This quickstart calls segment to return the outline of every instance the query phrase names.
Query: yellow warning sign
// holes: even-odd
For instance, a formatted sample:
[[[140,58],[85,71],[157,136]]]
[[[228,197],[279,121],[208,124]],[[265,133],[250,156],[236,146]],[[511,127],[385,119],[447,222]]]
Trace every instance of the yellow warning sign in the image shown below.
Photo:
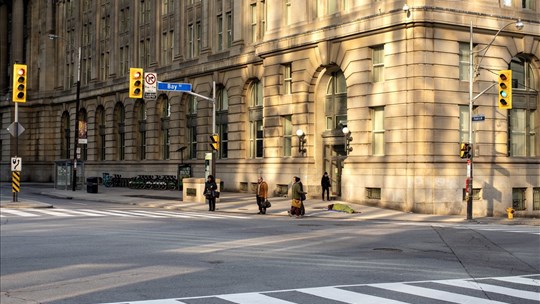
[[[20,171],[13,171],[12,174],[12,192],[15,193],[21,192],[20,191]]]

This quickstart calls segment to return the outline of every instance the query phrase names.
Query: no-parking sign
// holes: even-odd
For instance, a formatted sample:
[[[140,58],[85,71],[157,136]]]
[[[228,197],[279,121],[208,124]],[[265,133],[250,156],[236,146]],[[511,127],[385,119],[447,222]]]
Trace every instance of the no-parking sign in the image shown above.
[[[144,73],[144,94],[143,98],[145,99],[152,100],[156,100],[157,98],[157,75],[158,74],[149,72],[150,73]]]

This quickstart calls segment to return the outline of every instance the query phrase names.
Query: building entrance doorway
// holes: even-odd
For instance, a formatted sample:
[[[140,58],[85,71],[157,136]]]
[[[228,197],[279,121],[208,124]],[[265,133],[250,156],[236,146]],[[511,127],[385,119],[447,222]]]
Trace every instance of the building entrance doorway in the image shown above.
[[[341,197],[341,183],[343,163],[344,159],[347,157],[345,145],[341,144],[333,145],[335,144],[325,144],[324,155],[324,171],[328,172],[331,182],[331,186],[330,190],[332,196]]]

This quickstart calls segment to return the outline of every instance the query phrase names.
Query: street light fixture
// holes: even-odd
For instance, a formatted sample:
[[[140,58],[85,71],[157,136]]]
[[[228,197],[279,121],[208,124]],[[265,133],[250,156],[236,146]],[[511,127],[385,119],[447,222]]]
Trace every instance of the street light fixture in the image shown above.
[[[342,128],[342,131],[345,137],[345,142],[346,152],[347,156],[353,149],[350,145],[350,143],[353,139],[351,135],[351,132],[349,128],[345,126],[345,127]]]
[[[77,163],[78,155],[77,148],[78,150],[79,124],[80,97],[80,88],[81,82],[80,84],[81,64],[81,48],[79,45],[78,50],[78,61],[77,72],[76,95],[76,107],[75,122],[74,145],[73,169],[72,184],[72,190],[75,191],[77,184]],[[49,34],[48,36],[50,40],[61,39],[67,40],[59,35]],[[73,45],[68,42],[68,43],[72,49],[76,49]]]
[[[470,26],[469,65],[469,125],[468,123],[469,131],[469,139],[468,139],[470,150],[468,162],[467,175],[468,180],[467,189],[467,220],[472,220],[473,194],[473,166],[474,146],[472,127],[472,118],[474,101],[489,89],[496,84],[496,82],[491,86],[474,97],[473,96],[473,85],[475,80],[474,78],[478,75],[478,71],[484,57],[482,56],[475,68],[473,64],[473,26],[471,21]],[[503,30],[509,26],[514,24],[517,30],[521,30],[524,26],[524,23],[519,18],[517,21],[513,21],[500,28],[489,43],[485,47],[480,50],[476,51],[477,54],[484,51],[484,55],[501,32]]]

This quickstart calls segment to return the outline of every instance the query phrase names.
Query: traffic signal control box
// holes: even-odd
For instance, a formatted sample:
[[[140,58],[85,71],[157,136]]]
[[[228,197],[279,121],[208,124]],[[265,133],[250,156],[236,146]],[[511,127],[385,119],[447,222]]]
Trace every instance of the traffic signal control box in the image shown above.
[[[129,97],[132,98],[136,99],[144,97],[143,96],[143,69],[141,68],[130,68],[129,91]]]
[[[13,93],[12,98],[13,102],[19,102],[23,103],[26,102],[27,78],[27,65],[23,64],[13,64],[13,85],[12,89]]]
[[[512,109],[512,70],[502,70],[498,72],[498,105],[499,109]]]

